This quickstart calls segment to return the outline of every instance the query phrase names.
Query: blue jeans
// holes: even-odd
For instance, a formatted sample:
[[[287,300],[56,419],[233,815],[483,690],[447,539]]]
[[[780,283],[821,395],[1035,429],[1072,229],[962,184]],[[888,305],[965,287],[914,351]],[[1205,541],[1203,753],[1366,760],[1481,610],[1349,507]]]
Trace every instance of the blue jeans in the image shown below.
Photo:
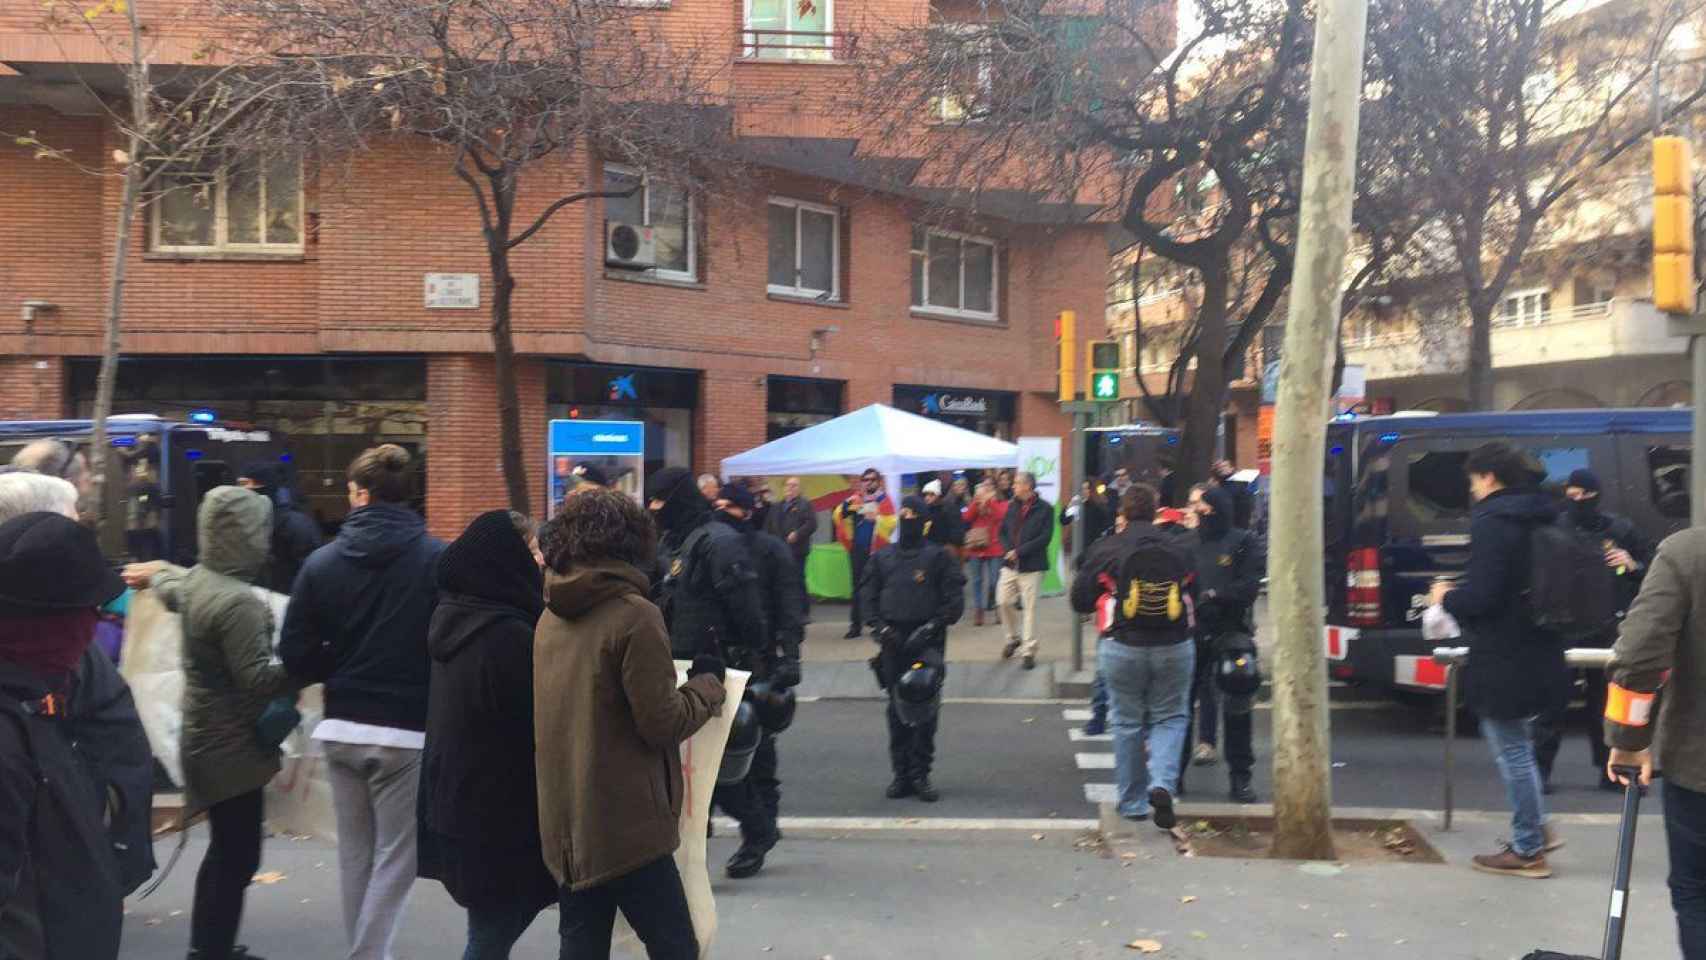
[[[1668,880],[1678,928],[1679,940],[1684,960],[1706,960],[1706,795],[1686,789],[1667,779],[1663,789],[1664,812],[1670,867]]]
[[[1109,696],[1107,684],[1099,668],[1094,675],[1091,693],[1091,708],[1093,716],[1106,719],[1109,709]]]
[[[509,960],[511,949],[532,923],[540,911],[527,906],[469,908],[468,914],[468,941],[462,960]]]
[[[1532,717],[1511,719],[1481,718],[1481,728],[1490,748],[1506,787],[1508,800],[1513,810],[1511,847],[1519,856],[1532,857],[1541,853],[1544,845],[1543,826],[1546,820],[1542,783],[1536,758]]]
[[[1110,697],[1109,725],[1114,739],[1118,788],[1118,812],[1125,817],[1146,816],[1149,812],[1148,789],[1153,786],[1177,793],[1183,747],[1189,727],[1189,701],[1195,658],[1195,645],[1189,640],[1166,646],[1139,647],[1104,638],[1099,645],[1098,666]],[[1147,767],[1143,762],[1147,745]]]
[[[974,609],[986,611],[994,609],[994,591],[1002,566],[1002,557],[971,557],[967,563],[970,574],[968,578],[972,592]]]

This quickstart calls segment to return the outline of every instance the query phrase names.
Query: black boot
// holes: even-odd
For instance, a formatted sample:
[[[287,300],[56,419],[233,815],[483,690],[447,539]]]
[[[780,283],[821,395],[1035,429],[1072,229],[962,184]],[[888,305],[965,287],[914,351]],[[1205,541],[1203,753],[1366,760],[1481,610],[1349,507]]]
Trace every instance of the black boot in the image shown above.
[[[927,773],[915,778],[912,784],[914,795],[923,802],[934,803],[940,799],[939,793],[933,786]]]
[[[885,794],[888,799],[902,799],[913,795],[914,789],[912,781],[906,778],[897,776],[888,787]]]
[[[1232,773],[1230,777],[1230,783],[1229,798],[1232,802],[1240,804],[1253,804],[1258,802],[1258,798],[1251,785],[1251,775],[1247,773]]]
[[[775,845],[778,839],[774,833],[768,837],[756,839],[746,839],[726,864],[726,875],[732,879],[744,879],[755,875],[761,871],[764,865],[766,855]]]

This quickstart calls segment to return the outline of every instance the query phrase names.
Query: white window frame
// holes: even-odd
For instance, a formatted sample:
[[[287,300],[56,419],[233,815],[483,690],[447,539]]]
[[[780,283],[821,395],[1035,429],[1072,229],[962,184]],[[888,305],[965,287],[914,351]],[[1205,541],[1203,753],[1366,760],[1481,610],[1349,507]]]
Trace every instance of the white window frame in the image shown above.
[[[1551,311],[1550,302],[1552,291],[1549,287],[1538,287],[1509,291],[1500,300],[1498,314],[1499,324],[1507,326],[1537,326],[1543,324],[1549,319]],[[1506,313],[1505,305],[1513,301],[1520,301],[1516,314],[1513,318]],[[1546,298],[1546,309],[1540,309],[1542,297]],[[1533,309],[1529,309],[1531,300]]]
[[[697,238],[699,214],[697,207],[697,196],[691,191],[687,191],[687,220],[685,227],[687,254],[686,271],[654,267],[640,272],[659,278],[695,283],[699,282],[697,258]],[[644,222],[641,226],[652,226],[651,195],[651,176],[639,168],[621,164],[605,163],[603,172],[638,178],[641,183],[642,210]]]
[[[923,251],[912,248],[909,235],[909,274],[912,256],[923,255],[921,292],[924,299],[929,297],[929,274],[931,259],[929,252],[930,238],[934,236],[950,238],[960,241],[959,276],[959,304],[965,304],[965,268],[964,243],[973,242],[988,246],[991,252],[990,312],[985,312],[924,304],[911,304],[911,310],[917,313],[986,322],[998,322],[1000,318],[1000,244],[994,239],[989,237],[916,225],[916,229],[923,229],[925,242]]]
[[[840,274],[842,217],[840,210],[836,207],[775,195],[768,198],[766,207],[779,206],[793,209],[795,228],[794,256],[795,286],[784,286],[769,282],[767,260],[767,292],[776,295],[833,302],[840,302]],[[832,241],[831,288],[827,291],[797,285],[803,272],[802,249],[801,211],[823,214],[832,217]]]
[[[213,239],[212,244],[166,244],[161,241],[162,197],[155,197],[149,204],[149,252],[201,254],[240,253],[301,254],[305,248],[306,219],[304,178],[301,161],[297,160],[296,216],[298,237],[294,243],[270,243],[266,241],[266,218],[268,207],[266,160],[260,160],[257,167],[264,173],[259,177],[260,190],[258,203],[260,243],[236,243],[226,240],[229,230],[228,207],[228,165],[222,164],[212,171],[214,208]],[[164,175],[166,182],[172,182],[174,174],[169,172]],[[167,190],[190,189],[186,187],[168,187]],[[186,171],[175,176],[187,175],[192,171]]]
[[[764,57],[761,52],[764,47],[749,33],[742,38],[745,46],[744,56],[749,59],[772,60],[834,60],[836,54],[834,16],[834,0],[813,0],[824,5],[824,34],[825,44],[820,48],[793,48],[791,37],[784,37],[791,45],[784,48],[784,55],[780,57]],[[784,30],[795,33],[792,23],[796,16],[797,0],[783,0],[785,13]],[[743,31],[753,31],[751,10],[752,0],[743,0]]]

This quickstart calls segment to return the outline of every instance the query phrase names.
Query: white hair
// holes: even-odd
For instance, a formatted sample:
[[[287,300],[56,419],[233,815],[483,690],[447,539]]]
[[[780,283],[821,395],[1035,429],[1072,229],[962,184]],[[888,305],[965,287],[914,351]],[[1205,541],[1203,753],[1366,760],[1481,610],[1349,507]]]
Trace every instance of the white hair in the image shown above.
[[[72,483],[61,478],[30,472],[19,471],[0,475],[0,523],[28,513],[39,512],[57,513],[78,520],[78,490]]]
[[[722,485],[718,478],[710,474],[702,474],[697,479],[697,485],[702,487],[708,484],[714,485],[719,487]]]
[[[76,485],[81,485],[87,466],[83,453],[67,443],[53,439],[42,439],[31,442],[18,451],[11,462],[14,467],[65,479]]]

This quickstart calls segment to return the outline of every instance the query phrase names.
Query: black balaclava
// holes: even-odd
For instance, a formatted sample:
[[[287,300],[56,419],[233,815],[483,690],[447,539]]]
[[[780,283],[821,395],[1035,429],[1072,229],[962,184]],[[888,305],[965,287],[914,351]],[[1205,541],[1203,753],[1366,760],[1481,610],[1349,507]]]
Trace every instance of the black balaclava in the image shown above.
[[[711,512],[711,505],[698,490],[692,473],[685,468],[669,467],[656,472],[646,484],[648,506],[653,500],[661,500],[665,505],[653,513],[661,532],[667,537],[678,536],[699,525]]]
[[[898,545],[904,549],[916,549],[924,543],[924,534],[929,508],[921,497],[909,496],[902,501],[902,515],[898,521],[899,533]],[[904,511],[911,509],[916,515],[910,518],[904,517]]]
[[[1217,486],[1212,486],[1203,491],[1202,498],[1212,509],[1212,513],[1199,516],[1199,529],[1204,540],[1218,540],[1230,533],[1232,522],[1232,498],[1226,490]]]
[[[744,511],[745,516],[736,516],[724,510],[717,511],[716,519],[742,532],[747,532],[753,529],[751,514],[755,506],[755,500],[750,490],[741,484],[730,483],[723,486],[719,491],[718,499]]]
[[[1588,469],[1583,468],[1572,471],[1565,486],[1576,487],[1594,495],[1581,500],[1569,502],[1568,507],[1576,523],[1583,526],[1593,526],[1599,519],[1599,507],[1601,484],[1597,475]]]

